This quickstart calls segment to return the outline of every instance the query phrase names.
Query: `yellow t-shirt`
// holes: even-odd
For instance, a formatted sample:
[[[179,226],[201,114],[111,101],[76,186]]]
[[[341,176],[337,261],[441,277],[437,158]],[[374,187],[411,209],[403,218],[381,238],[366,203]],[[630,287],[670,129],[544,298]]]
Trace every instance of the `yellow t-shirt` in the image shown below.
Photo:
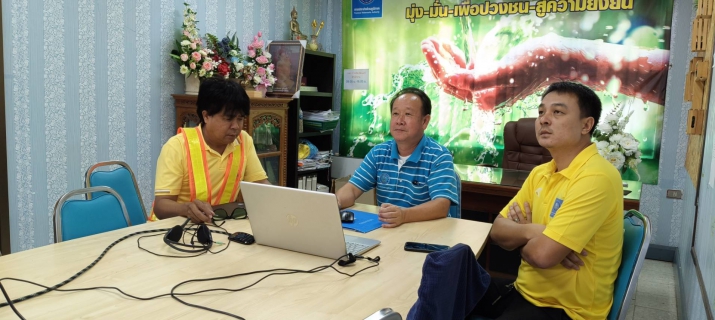
[[[525,201],[529,201],[532,211],[532,222],[545,225],[544,235],[578,253],[585,249],[589,255],[581,257],[585,265],[578,270],[567,269],[560,264],[548,269],[535,268],[522,259],[515,286],[525,299],[537,306],[563,309],[573,319],[606,319],[612,305],[614,284],[621,261],[623,237],[623,207],[622,180],[615,167],[597,153],[596,144],[592,144],[577,155],[567,169],[557,172],[554,160],[533,169],[526,181],[511,203],[518,202],[522,209]],[[502,217],[507,217],[508,206],[501,211]]]
[[[191,195],[184,134],[177,134],[169,139],[162,149],[157,162],[155,189],[155,196],[172,195],[178,195],[177,202],[182,203],[191,201]],[[241,148],[237,139],[232,144],[228,145],[222,155],[207,146],[207,162],[212,193],[212,199],[218,199],[221,185],[223,181],[229,156],[237,148]],[[251,136],[244,131],[241,131],[241,138],[245,146],[246,157],[243,174],[238,180],[251,182],[266,179],[267,176],[258,158]],[[196,127],[201,135],[201,127]],[[236,157],[233,161],[240,161]]]

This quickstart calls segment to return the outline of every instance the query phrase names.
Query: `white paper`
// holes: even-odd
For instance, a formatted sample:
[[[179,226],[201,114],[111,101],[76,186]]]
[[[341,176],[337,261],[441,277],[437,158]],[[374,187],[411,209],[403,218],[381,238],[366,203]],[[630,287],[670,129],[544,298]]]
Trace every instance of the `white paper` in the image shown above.
[[[345,69],[343,78],[344,82],[344,90],[368,90],[369,82],[369,69]]]

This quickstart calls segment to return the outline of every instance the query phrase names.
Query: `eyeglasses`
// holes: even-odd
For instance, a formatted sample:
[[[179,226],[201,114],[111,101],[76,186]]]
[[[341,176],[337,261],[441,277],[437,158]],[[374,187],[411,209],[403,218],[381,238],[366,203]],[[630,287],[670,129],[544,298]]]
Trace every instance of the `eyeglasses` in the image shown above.
[[[244,204],[238,204],[238,206],[232,210],[229,214],[225,208],[214,208],[214,212],[213,221],[220,221],[230,219],[238,220],[247,218],[247,212],[245,208]]]

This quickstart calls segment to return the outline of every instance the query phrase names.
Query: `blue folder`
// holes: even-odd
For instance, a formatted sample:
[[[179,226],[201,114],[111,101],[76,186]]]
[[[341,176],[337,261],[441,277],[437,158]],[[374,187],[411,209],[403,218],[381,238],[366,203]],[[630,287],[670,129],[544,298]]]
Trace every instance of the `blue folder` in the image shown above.
[[[343,228],[351,230],[362,233],[367,233],[376,229],[382,227],[382,222],[378,220],[378,215],[376,214],[350,209],[346,209],[354,213],[354,223],[342,223]]]

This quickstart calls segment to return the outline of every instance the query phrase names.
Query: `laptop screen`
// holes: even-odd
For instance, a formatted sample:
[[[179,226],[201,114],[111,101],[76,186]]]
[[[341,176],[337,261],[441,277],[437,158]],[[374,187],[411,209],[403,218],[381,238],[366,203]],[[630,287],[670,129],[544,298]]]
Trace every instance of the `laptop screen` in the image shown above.
[[[270,246],[329,258],[336,259],[346,254],[346,245],[335,194],[254,183],[242,181],[240,185],[253,234],[258,244]]]

